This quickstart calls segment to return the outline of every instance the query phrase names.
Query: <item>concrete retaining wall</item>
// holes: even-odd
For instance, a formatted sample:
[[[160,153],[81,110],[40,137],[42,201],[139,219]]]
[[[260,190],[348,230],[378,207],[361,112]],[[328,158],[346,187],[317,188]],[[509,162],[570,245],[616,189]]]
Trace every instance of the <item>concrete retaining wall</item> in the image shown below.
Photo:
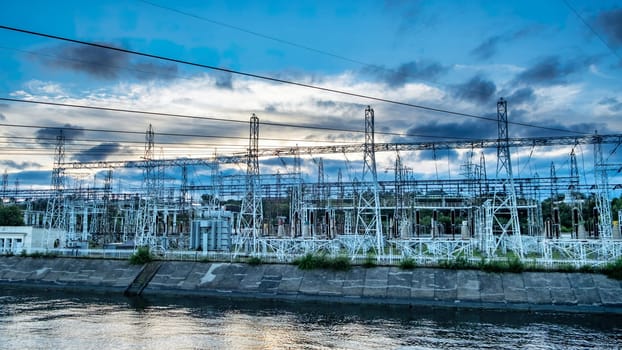
[[[471,270],[450,270],[427,268],[419,268],[412,270],[402,270],[396,267],[379,267],[368,269],[356,267],[347,272],[323,270],[302,271],[291,265],[269,265],[250,266],[245,264],[228,263],[168,262],[164,263],[144,291],[142,295],[190,295],[238,298],[266,298],[278,300],[323,301],[335,302],[449,306],[483,308],[548,310],[586,312],[605,312],[622,313],[622,283],[599,274],[527,272],[520,274],[505,273],[500,274]],[[141,267],[129,265],[126,261],[60,258],[54,259],[11,258],[0,258],[0,284],[21,284],[113,291],[123,291],[140,271]]]
[[[1,257],[0,262],[0,284],[21,285],[32,287],[65,289],[66,290],[86,290],[102,292],[123,292],[143,267],[131,265],[126,261],[113,260],[62,258],[43,259],[18,257]]]

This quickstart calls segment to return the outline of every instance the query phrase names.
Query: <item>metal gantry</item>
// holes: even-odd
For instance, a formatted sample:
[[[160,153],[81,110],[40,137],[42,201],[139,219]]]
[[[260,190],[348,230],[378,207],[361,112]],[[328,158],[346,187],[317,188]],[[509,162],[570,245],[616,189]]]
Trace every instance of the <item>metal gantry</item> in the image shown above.
[[[365,111],[365,141],[363,155],[363,168],[361,182],[361,186],[358,193],[356,212],[356,229],[355,234],[362,235],[362,240],[374,239],[376,254],[383,254],[384,250],[384,242],[383,227],[381,222],[379,190],[375,155],[374,128],[374,110],[368,106]]]
[[[209,217],[211,228],[203,231],[202,252],[223,247],[215,244],[211,235],[224,234],[220,228],[230,227],[231,253],[233,257],[249,255],[288,260],[305,253],[345,254],[354,259],[363,259],[372,253],[379,261],[390,262],[394,259],[412,258],[421,263],[432,263],[447,259],[484,257],[492,260],[511,256],[541,260],[547,264],[560,260],[579,266],[583,264],[599,264],[620,256],[619,228],[613,229],[607,173],[612,169],[602,157],[602,144],[621,144],[622,135],[597,135],[527,138],[509,138],[507,101],[501,99],[497,104],[498,137],[494,139],[429,142],[376,143],[374,111],[370,106],[365,109],[365,142],[361,144],[272,148],[259,149],[259,119],[253,114],[250,120],[249,144],[246,153],[197,158],[155,158],[154,131],[150,125],[146,135],[144,160],[122,162],[64,163],[64,144],[57,144],[51,190],[22,190],[23,195],[49,198],[45,223],[68,221],[66,231],[84,238],[100,235],[98,231],[114,231],[116,237],[135,238],[137,245],[148,245],[159,251],[195,246],[189,240],[201,241],[194,231],[184,235],[179,227],[191,226],[189,221]],[[552,166],[549,177],[518,177],[513,173],[510,149],[518,147],[553,147],[570,146],[570,173],[567,177]],[[136,192],[113,193],[111,171],[100,188],[94,185],[88,197],[81,190],[60,185],[58,176],[74,169],[111,169],[120,167],[143,169],[143,188]],[[437,152],[451,149],[468,149],[461,179],[418,179],[413,177],[402,155],[414,151]],[[574,148],[585,144],[594,145],[594,185],[581,181]],[[323,155],[344,155],[350,180],[345,180],[340,169],[335,182],[326,175]],[[391,181],[378,178],[376,157],[379,152],[393,152],[396,156]],[[210,167],[211,185],[195,185],[188,182],[189,166]],[[572,207],[572,233],[562,232],[559,211],[563,191],[569,191],[565,201]],[[317,168],[317,182],[304,183],[301,154],[308,155]],[[548,234],[542,216],[541,195],[551,196],[551,225],[556,225],[555,234]],[[260,159],[278,158],[285,168],[284,173],[264,174],[260,173]],[[484,149],[497,149],[496,178],[486,176]],[[163,178],[164,169],[180,168],[182,185],[166,187]],[[246,174],[222,175],[219,170],[220,165],[246,163]],[[595,217],[589,222],[582,211],[589,191],[594,192]],[[276,219],[263,213],[266,205],[280,205],[289,203]],[[362,156],[362,172],[355,172],[346,154],[357,153]],[[190,193],[206,193],[208,200],[200,205]],[[50,210],[59,192],[62,204],[69,197],[72,201]],[[234,218],[236,225],[218,225],[218,221]],[[293,157],[293,170],[288,169],[285,156]],[[224,203],[233,201],[240,204],[237,211]],[[188,222],[180,224],[180,212]],[[475,150],[482,150],[477,163]],[[593,222],[593,227],[582,227]]]
[[[259,146],[258,142],[259,138],[259,119],[254,113],[250,119],[250,125],[249,146],[247,152],[246,186],[245,195],[242,200],[238,218],[237,231],[237,239],[234,245],[236,253],[244,251],[249,251],[256,254],[258,248],[257,239],[261,236],[263,221],[263,202],[259,190],[261,186],[260,179],[260,173],[258,155]]]

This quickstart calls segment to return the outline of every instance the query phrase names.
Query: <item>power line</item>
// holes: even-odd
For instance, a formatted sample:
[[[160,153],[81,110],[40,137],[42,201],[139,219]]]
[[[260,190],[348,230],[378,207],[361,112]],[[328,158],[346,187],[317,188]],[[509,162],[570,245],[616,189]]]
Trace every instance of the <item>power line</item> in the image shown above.
[[[37,129],[46,128],[52,129],[77,131],[81,132],[85,131],[94,132],[110,133],[131,134],[144,135],[145,131],[132,131],[124,130],[104,129],[82,128],[78,127],[56,126],[28,125],[22,124],[0,123],[0,126],[20,128],[33,128]],[[160,136],[183,137],[211,138],[234,139],[247,140],[247,137],[239,136],[208,135],[174,133],[158,132],[155,134]],[[277,141],[294,142],[299,140],[274,138],[260,138],[264,140]],[[306,142],[325,142],[324,140],[320,141],[305,141]]]
[[[192,62],[174,58],[126,49],[59,36],[12,27],[0,25],[0,29],[18,32],[31,35],[63,41],[125,53],[192,66],[224,72],[257,79],[307,88],[327,92],[397,105],[434,112],[489,121],[497,122],[497,119],[459,112],[398,101],[335,89],[282,79],[220,67]],[[579,134],[589,134],[585,132],[540,126],[526,123],[516,122],[507,122],[511,124],[540,129]]]
[[[125,113],[130,113],[180,118],[215,121],[223,122],[248,124],[248,121],[216,117],[197,116],[181,114],[158,112],[137,110],[118,108],[93,106],[34,100],[29,100],[0,97],[0,101],[15,102],[33,104],[47,105],[61,107],[77,108],[97,110]],[[279,123],[267,121],[261,121],[260,125],[270,126],[308,129],[312,129],[326,131],[332,131],[358,133],[364,133],[364,130],[356,129],[336,128],[308,125],[299,125],[287,123]],[[390,132],[375,132],[379,135],[410,137],[441,138],[445,139],[449,138],[464,139],[471,139],[469,138],[444,136],[425,135],[417,134],[409,134]],[[313,141],[316,142],[336,142],[338,141],[326,140],[324,141]]]
[[[247,29],[222,22],[194,14],[170,7],[154,3],[154,2],[143,0],[138,0],[155,7],[159,8],[197,19],[217,25],[266,39],[298,48],[335,58],[352,63],[367,66],[377,67],[377,66],[357,60],[336,54],[326,51],[303,45],[290,41],[271,36]]]
[[[598,39],[616,56],[621,60],[622,60],[622,56],[621,56],[616,52],[612,46],[608,44],[606,40],[583,18],[580,14],[567,0],[562,0],[565,4],[576,16]]]

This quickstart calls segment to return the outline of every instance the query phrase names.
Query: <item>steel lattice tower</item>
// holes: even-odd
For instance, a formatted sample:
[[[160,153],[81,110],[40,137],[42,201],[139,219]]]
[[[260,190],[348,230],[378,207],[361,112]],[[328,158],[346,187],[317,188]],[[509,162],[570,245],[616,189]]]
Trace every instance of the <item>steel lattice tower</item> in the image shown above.
[[[511,235],[510,243],[512,243],[509,248],[515,252],[519,257],[523,258],[522,240],[517,208],[517,200],[513,178],[510,152],[508,126],[507,101],[501,98],[497,103],[498,130],[497,161],[497,167],[496,174],[497,178],[502,180],[501,187],[495,190],[494,199],[492,203],[493,227],[493,233],[500,235],[493,246],[486,251],[490,253],[498,248],[501,243]]]
[[[155,135],[151,123],[145,133],[145,148],[143,157],[145,162],[143,170],[143,180],[144,192],[146,196],[144,203],[142,203],[140,223],[137,226],[138,231],[135,243],[140,246],[144,246],[148,245],[153,248],[155,247],[156,202],[157,186],[157,176],[156,167],[154,163]]]
[[[253,113],[250,119],[250,125],[249,146],[247,152],[247,163],[246,186],[245,196],[242,200],[238,222],[238,228],[239,240],[236,249],[238,253],[249,241],[252,245],[252,252],[257,253],[257,239],[261,234],[261,229],[263,222],[263,207],[262,203],[260,177],[258,155],[259,149],[258,145],[259,133],[259,118]]]
[[[302,234],[301,226],[302,220],[302,204],[303,200],[302,183],[301,162],[299,148],[296,146],[294,156],[294,173],[296,177],[296,182],[291,188],[290,222],[290,234],[292,238]]]
[[[49,245],[47,241],[52,230],[65,230],[66,226],[64,208],[65,210],[64,201],[65,177],[63,165],[65,156],[65,143],[66,139],[61,128],[59,135],[56,138],[56,142],[54,156],[54,167],[52,171],[51,185],[53,193],[47,204],[45,219],[45,226],[47,230],[46,241],[46,247]]]
[[[594,165],[596,185],[596,207],[598,211],[598,221],[594,224],[599,226],[598,227],[599,234],[602,239],[612,239],[612,219],[609,195],[609,187],[607,171],[607,166],[603,158],[601,141],[594,144]]]
[[[374,111],[369,105],[365,111],[365,132],[364,155],[364,163],[361,184],[370,184],[369,188],[362,188],[358,197],[356,233],[361,233],[366,237],[375,237],[375,248],[378,255],[382,254],[384,250],[384,237],[383,235],[380,211],[379,188],[377,176],[375,156],[374,125]]]

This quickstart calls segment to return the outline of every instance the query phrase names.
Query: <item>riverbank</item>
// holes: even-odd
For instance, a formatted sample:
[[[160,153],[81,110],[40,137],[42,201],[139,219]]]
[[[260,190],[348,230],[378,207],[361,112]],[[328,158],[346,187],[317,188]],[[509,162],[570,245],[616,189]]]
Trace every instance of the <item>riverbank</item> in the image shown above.
[[[610,313],[622,314],[622,283],[600,274],[552,272],[492,273],[475,270],[453,270],[433,268],[418,268],[411,270],[403,270],[396,267],[354,267],[348,271],[316,270],[303,271],[292,265],[264,264],[254,266],[242,263],[190,262],[164,261],[142,292],[143,296],[157,295],[211,297],[325,302],[455,307],[493,309],[545,310],[567,312]],[[101,293],[123,293],[143,270],[143,266],[131,265],[126,261],[101,259],[0,257],[0,284],[32,288],[89,291]]]

